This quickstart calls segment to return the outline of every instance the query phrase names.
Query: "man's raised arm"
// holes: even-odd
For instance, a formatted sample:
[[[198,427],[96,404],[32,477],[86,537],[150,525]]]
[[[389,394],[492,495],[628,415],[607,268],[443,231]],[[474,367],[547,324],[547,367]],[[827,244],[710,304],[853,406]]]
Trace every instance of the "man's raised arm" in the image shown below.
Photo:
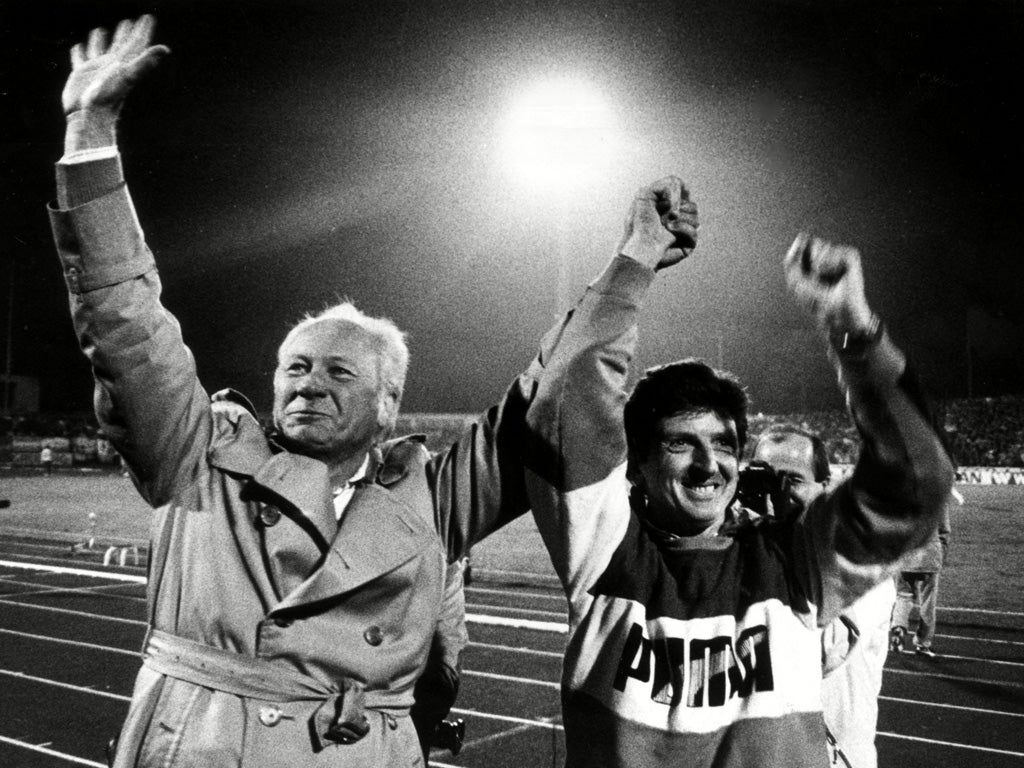
[[[116,122],[128,94],[142,77],[156,65],[170,50],[164,45],[149,46],[155,25],[154,17],[145,15],[135,21],[121,20],[108,44],[106,29],[93,29],[86,44],[76,44],[71,50],[72,71],[62,93],[62,105],[68,124],[65,145],[65,154],[114,146],[116,142]]]
[[[627,519],[616,513],[613,520],[602,519],[601,504],[580,504],[578,516],[566,500],[581,489],[624,483],[626,445],[623,424],[624,389],[637,339],[637,323],[640,305],[657,272],[688,258],[697,241],[698,211],[681,179],[670,175],[640,190],[633,200],[615,256],[565,320],[545,337],[539,355],[523,379],[533,390],[527,417],[528,446],[525,459],[532,509],[562,582],[585,589],[603,560],[586,554],[590,547],[616,544]],[[580,526],[601,530],[601,535],[585,536]]]
[[[539,354],[527,371],[514,382],[501,402],[471,426],[454,447],[435,458],[437,503],[450,558],[462,557],[471,545],[531,508],[523,486],[524,464],[530,474],[552,479],[548,491],[575,482],[574,476],[606,472],[624,459],[625,451],[621,425],[621,392],[636,339],[636,311],[657,270],[673,265],[688,256],[696,241],[697,211],[680,179],[669,176],[641,190],[633,201],[622,240],[612,261],[572,311],[543,337]],[[590,397],[597,396],[608,409],[594,408]],[[570,394],[560,386],[571,376],[574,382]]]
[[[197,382],[192,357],[183,343],[176,320],[159,304],[160,282],[124,182],[116,141],[116,123],[125,99],[136,83],[168,53],[166,46],[150,45],[155,22],[150,15],[121,22],[111,38],[104,29],[92,30],[87,43],[76,45],[71,52],[72,69],[61,97],[67,123],[64,155],[57,166],[58,208],[50,210],[51,222],[69,293],[69,301],[76,333],[95,374],[97,415],[104,430],[131,467],[144,497],[155,506],[171,499],[176,477],[187,474],[205,451],[210,424],[208,397]]]
[[[814,320],[827,340],[852,417],[864,444],[852,477],[811,509],[812,550],[821,568],[823,594],[819,598],[819,623],[826,623],[870,586],[890,575],[902,554],[923,542],[937,525],[952,484],[953,468],[915,384],[911,381],[903,354],[895,347],[866,300],[858,250],[799,235],[786,256],[784,267],[789,291]]]

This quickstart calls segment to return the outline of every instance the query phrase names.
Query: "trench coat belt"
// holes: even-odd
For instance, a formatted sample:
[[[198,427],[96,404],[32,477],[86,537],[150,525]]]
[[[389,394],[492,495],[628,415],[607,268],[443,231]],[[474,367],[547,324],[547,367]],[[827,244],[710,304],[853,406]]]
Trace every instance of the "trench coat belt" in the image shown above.
[[[391,717],[407,716],[409,711],[397,693],[380,690],[366,691],[362,683],[346,678],[327,684],[293,669],[266,660],[219,649],[156,629],[150,628],[143,652],[143,664],[154,672],[197,685],[243,697],[280,703],[310,701],[322,701],[311,719],[320,750],[329,742],[352,743],[362,738],[369,730],[369,723],[365,715],[366,708],[380,711]]]

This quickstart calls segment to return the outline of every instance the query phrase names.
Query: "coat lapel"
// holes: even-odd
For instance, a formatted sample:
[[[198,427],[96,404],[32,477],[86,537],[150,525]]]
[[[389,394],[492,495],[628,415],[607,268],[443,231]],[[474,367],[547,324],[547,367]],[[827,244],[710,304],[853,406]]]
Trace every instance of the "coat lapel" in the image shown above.
[[[373,452],[367,479],[358,486],[339,526],[335,517],[327,466],[320,461],[287,452],[272,454],[265,441],[251,447],[247,441],[231,441],[219,444],[210,454],[210,463],[226,471],[252,477],[246,500],[257,508],[252,524],[262,527],[265,548],[282,600],[271,610],[273,614],[347,593],[397,568],[421,554],[429,543],[438,540],[431,511],[410,508],[414,499],[429,502],[429,494],[415,493],[412,487],[424,482],[420,465],[412,458],[421,448],[419,440],[404,440],[398,445],[389,445],[388,456]],[[261,522],[259,510],[277,506],[283,514],[270,525]],[[403,483],[412,468],[416,480]]]
[[[348,508],[323,564],[303,583],[285,597],[272,613],[345,594],[401,566],[419,555],[430,541],[431,532],[415,514],[393,498],[392,490],[375,484],[367,484],[359,487]]]
[[[210,455],[210,463],[225,471],[251,478],[244,488],[242,498],[249,510],[250,523],[259,533],[265,555],[258,556],[257,562],[266,558],[275,586],[276,596],[286,595],[302,584],[320,563],[336,534],[336,524],[326,465],[317,460],[286,452],[272,453],[265,439],[254,441],[233,439],[216,445]]]
[[[288,529],[315,529],[324,543],[332,541],[335,535],[336,523],[327,466],[321,461],[295,454],[283,452],[273,456],[259,468],[253,478],[255,482],[282,498],[292,507],[301,513],[303,519],[297,520],[298,526],[283,526]]]

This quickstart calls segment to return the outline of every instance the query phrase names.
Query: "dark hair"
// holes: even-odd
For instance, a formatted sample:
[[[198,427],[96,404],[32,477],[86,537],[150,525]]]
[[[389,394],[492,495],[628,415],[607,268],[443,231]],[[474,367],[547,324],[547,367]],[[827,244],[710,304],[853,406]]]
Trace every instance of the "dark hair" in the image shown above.
[[[709,411],[735,422],[740,451],[745,444],[748,428],[747,412],[749,399],[745,389],[731,373],[715,369],[695,357],[648,369],[636,385],[625,406],[624,421],[627,443],[631,460],[644,460],[649,453],[659,420],[676,414]]]
[[[771,424],[754,440],[750,448],[749,456],[753,457],[762,441],[766,441],[770,443],[778,443],[793,435],[803,437],[809,440],[812,446],[812,468],[814,480],[820,483],[828,481],[832,475],[826,446],[819,435],[787,422]]]

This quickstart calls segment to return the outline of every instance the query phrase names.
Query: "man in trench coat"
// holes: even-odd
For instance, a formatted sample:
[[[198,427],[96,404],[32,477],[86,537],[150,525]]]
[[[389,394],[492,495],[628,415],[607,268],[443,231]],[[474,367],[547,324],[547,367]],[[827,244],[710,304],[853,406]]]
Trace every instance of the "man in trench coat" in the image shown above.
[[[94,370],[98,420],[127,463],[138,489],[154,510],[148,600],[150,626],[131,703],[114,762],[115,766],[419,766],[424,762],[409,712],[442,608],[445,568],[483,537],[526,510],[521,457],[523,418],[532,390],[527,379],[515,380],[500,403],[475,421],[449,450],[430,456],[418,438],[387,439],[397,416],[408,357],[403,336],[389,321],[367,317],[346,303],[297,324],[281,344],[274,380],[274,431],[266,435],[245,398],[229,389],[211,396],[202,387],[175,318],[160,304],[160,279],[125,185],[116,143],[116,120],[127,93],[169,50],[151,44],[154,21],[146,16],[119,25],[111,40],[102,29],[72,50],[72,70],[62,95],[67,124],[64,155],[57,166],[58,203],[50,214],[77,337]]]

